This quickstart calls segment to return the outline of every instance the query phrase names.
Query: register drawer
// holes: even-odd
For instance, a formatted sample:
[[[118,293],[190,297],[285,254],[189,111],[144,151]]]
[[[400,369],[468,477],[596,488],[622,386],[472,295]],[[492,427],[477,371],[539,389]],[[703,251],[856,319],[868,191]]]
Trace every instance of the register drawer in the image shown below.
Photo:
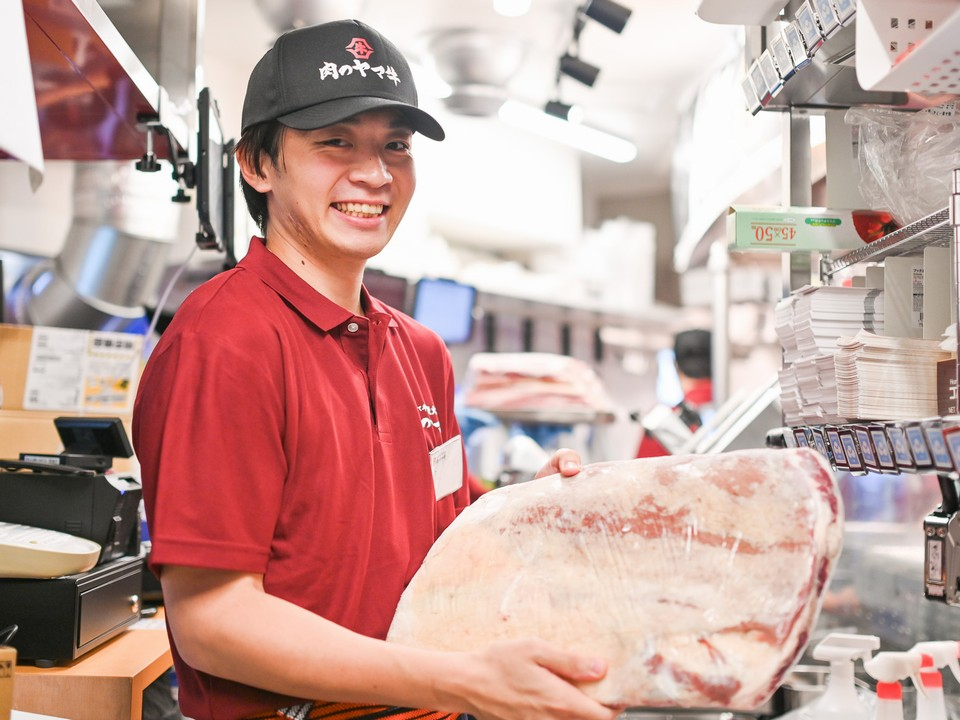
[[[60,662],[71,661],[120,633],[140,618],[141,604],[140,599],[144,566],[142,557],[127,556],[102,564],[87,572],[48,579],[0,579],[0,628],[14,623],[19,627],[10,644],[17,648],[19,662],[29,662],[48,667]]]

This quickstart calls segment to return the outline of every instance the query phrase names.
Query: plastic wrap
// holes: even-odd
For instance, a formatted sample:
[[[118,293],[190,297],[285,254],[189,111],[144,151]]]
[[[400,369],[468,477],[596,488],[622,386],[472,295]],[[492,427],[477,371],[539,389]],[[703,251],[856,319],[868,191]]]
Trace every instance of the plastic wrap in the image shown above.
[[[587,693],[605,704],[643,707],[754,709],[766,701],[801,654],[818,615],[821,597],[842,544],[842,505],[832,472],[823,457],[808,448],[745,450],[716,455],[675,456],[591,464],[573,478],[554,476],[492,490],[468,507],[440,537],[404,593],[388,635],[390,641],[445,650],[476,650],[500,639],[537,636],[572,651],[606,658],[611,665],[604,680],[582,686]]]
[[[953,101],[917,112],[906,112],[883,107],[867,106],[850,108],[845,115],[846,123],[858,128],[859,146],[858,154],[862,194],[871,209],[888,209],[900,225],[906,225],[945,207],[949,199],[951,171],[960,166],[960,115]]]

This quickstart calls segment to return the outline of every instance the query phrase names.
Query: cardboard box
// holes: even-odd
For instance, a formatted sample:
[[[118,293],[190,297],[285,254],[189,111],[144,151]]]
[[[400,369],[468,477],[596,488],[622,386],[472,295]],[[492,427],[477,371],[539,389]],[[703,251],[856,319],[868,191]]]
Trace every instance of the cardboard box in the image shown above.
[[[17,654],[15,648],[8,646],[0,646],[0,720],[10,720],[12,711],[13,687],[15,672]]]
[[[131,413],[142,364],[143,337],[139,335],[96,331],[0,324],[0,410],[37,410],[76,414],[123,415]]]
[[[28,326],[20,326],[5,324],[0,324],[0,408],[13,409],[22,409],[22,404],[29,360],[32,334],[32,328]]]
[[[864,245],[854,225],[852,210],[842,210],[813,207],[732,206],[727,215],[727,233],[730,250],[762,250],[783,252],[798,251],[812,251],[829,252],[837,250],[854,250]]]

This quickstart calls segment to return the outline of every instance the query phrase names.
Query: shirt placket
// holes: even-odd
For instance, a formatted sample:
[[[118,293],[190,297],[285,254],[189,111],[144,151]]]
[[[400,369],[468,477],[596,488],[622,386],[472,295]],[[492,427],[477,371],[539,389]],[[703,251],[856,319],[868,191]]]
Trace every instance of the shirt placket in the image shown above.
[[[368,397],[368,404],[373,429],[379,433],[380,429],[378,419],[377,396],[377,383],[380,361],[386,336],[387,324],[381,317],[372,321],[365,317],[355,316],[344,325],[344,348],[362,372],[366,381]]]

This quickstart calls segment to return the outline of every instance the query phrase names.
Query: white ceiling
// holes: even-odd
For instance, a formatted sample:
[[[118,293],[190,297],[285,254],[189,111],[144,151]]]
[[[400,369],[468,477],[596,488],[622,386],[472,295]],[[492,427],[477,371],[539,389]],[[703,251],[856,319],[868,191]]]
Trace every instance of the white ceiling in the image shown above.
[[[584,123],[632,139],[638,147],[638,158],[625,166],[584,155],[583,180],[597,196],[651,195],[668,189],[670,160],[678,125],[678,113],[710,70],[739,53],[740,27],[707,23],[696,16],[697,0],[617,0],[633,12],[621,35],[589,19],[579,37],[579,56],[602,69],[592,89],[565,77],[560,84],[560,100],[580,105],[584,111]],[[533,0],[528,14],[514,19],[497,15],[490,0],[235,0],[206,0],[206,26],[204,32],[205,83],[213,87],[227,126],[237,127],[246,74],[277,34],[267,19],[268,12],[283,13],[292,7],[309,22],[351,16],[367,21],[400,46],[410,58],[432,68],[429,46],[432,37],[454,29],[484,28],[510,48],[514,42],[522,48],[522,62],[507,84],[508,95],[538,107],[556,96],[557,59],[570,46],[578,0]]]

